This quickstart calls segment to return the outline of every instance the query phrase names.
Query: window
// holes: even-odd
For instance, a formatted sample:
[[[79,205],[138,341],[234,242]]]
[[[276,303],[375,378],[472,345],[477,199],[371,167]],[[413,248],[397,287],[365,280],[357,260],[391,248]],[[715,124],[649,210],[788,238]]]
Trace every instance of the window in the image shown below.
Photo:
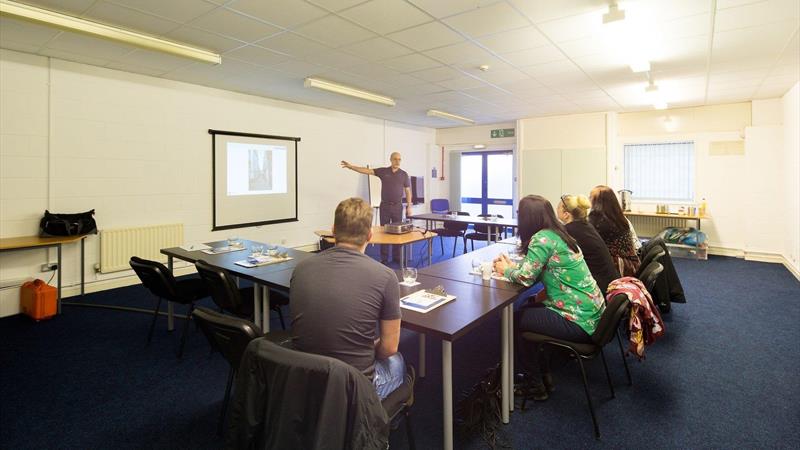
[[[632,199],[642,201],[694,202],[694,142],[682,142],[631,144],[624,145],[624,182],[625,188],[632,191]]]

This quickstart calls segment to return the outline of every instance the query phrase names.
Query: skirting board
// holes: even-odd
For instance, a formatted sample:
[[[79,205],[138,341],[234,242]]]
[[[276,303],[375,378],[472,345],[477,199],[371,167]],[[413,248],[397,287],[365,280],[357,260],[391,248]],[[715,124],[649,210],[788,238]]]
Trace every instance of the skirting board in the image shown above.
[[[762,262],[782,264],[783,266],[799,280],[800,280],[800,268],[794,266],[782,255],[773,253],[761,252],[749,252],[739,249],[735,249],[720,247],[709,247],[708,253],[714,255],[742,258],[748,261]]]

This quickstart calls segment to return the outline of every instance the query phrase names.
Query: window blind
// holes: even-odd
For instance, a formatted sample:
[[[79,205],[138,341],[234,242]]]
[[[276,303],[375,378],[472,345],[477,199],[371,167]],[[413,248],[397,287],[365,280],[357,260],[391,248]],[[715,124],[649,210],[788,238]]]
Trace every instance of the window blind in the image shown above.
[[[632,199],[643,201],[694,202],[694,142],[681,142],[630,144],[624,145],[624,182],[625,188],[632,191]]]

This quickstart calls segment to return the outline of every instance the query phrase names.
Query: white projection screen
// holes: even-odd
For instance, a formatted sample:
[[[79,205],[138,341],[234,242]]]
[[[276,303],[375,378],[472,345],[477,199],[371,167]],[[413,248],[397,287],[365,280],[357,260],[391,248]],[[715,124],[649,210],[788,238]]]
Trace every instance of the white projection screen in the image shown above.
[[[300,138],[234,132],[214,130],[208,130],[212,137],[213,191],[213,231],[295,221],[298,215],[297,172],[297,146]]]

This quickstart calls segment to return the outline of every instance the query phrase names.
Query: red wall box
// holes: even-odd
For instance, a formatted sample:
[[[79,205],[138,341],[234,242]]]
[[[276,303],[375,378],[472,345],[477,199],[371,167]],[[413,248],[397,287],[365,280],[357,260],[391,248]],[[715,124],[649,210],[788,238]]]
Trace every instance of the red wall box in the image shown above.
[[[22,312],[37,321],[51,318],[57,314],[57,288],[49,285],[40,279],[35,280],[27,282],[22,285],[20,290],[21,304]]]

